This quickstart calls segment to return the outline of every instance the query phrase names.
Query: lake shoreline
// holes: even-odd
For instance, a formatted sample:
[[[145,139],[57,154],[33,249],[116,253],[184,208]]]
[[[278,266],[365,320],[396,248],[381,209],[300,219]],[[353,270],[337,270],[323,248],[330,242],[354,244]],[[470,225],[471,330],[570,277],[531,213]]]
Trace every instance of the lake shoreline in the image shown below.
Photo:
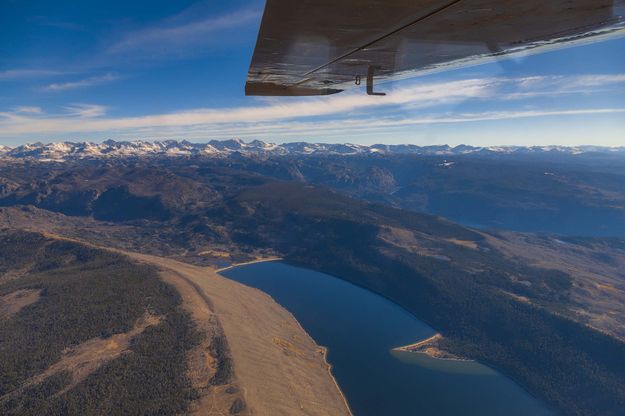
[[[327,366],[327,370],[329,375],[333,381],[343,400],[348,411],[351,416],[354,416],[353,412],[345,395],[337,380],[332,372],[333,367],[328,358],[329,347],[318,345],[322,353],[323,359]],[[305,332],[305,330],[297,320],[296,320],[300,326]]]
[[[284,307],[272,296],[268,293],[262,292],[267,296],[277,305],[280,305],[292,318],[295,324],[316,344],[324,362],[327,372],[344,404],[349,416],[353,416],[353,412],[345,395],[334,375],[332,371],[333,367],[328,358],[328,347],[318,344],[312,337],[297,318],[289,310]],[[221,273],[232,269],[261,263],[281,261],[283,259],[279,257],[269,257],[267,258],[261,258],[246,262],[232,264],[226,267],[214,270],[214,272],[227,279],[232,280]]]
[[[333,377],[335,372],[338,389],[350,403],[350,410],[359,414],[375,416],[392,412],[400,414],[417,410],[409,395],[399,394],[410,386],[420,386],[423,390],[418,407],[421,412],[444,415],[458,414],[468,408],[479,409],[479,416],[504,414],[517,415],[533,414],[547,415],[544,407],[516,383],[502,374],[475,360],[452,355],[443,346],[446,340],[429,325],[404,308],[401,304],[362,285],[281,259],[281,261],[242,267],[238,270],[228,270],[226,277],[263,291],[289,311],[301,327],[320,345],[328,345],[319,349],[331,369],[326,367]],[[448,391],[449,381],[458,385],[458,391]],[[371,383],[371,379],[381,380],[379,384]],[[237,269],[238,264],[228,269]],[[371,402],[373,395],[378,399]]]
[[[458,356],[447,351],[440,347],[440,341],[444,338],[439,332],[434,335],[418,342],[394,348],[391,350],[408,352],[416,354],[422,354],[437,360],[467,362],[477,362],[474,360]]]
[[[239,267],[260,263],[277,261],[281,261],[284,259],[281,257],[268,257],[264,258],[258,258],[250,261],[238,263],[233,263],[228,266],[221,268],[215,269],[214,272],[219,274],[219,273],[233,269]]]

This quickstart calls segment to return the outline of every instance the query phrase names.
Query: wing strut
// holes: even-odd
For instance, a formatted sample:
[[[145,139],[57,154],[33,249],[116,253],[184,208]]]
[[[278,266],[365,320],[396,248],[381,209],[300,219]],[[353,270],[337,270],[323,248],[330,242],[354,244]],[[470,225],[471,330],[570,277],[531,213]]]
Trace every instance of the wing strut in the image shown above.
[[[381,69],[380,66],[376,66],[372,65],[368,67],[367,82],[367,87],[366,85],[367,93],[368,95],[377,96],[385,96],[386,94],[387,93],[379,92],[374,92],[373,89],[374,88],[373,81],[375,70],[377,70]]]

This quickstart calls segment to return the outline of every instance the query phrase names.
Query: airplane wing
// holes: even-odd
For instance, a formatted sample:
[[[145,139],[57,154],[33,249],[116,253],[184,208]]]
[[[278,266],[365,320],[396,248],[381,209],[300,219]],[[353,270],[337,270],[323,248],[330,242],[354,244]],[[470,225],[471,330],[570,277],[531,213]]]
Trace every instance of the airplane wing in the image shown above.
[[[373,94],[373,81],[392,79],[479,63],[509,55],[558,47],[575,42],[584,42],[623,33],[625,28],[625,0],[298,0],[267,0],[266,6],[245,88],[247,95],[293,96],[333,94],[360,84],[369,84],[368,92]]]

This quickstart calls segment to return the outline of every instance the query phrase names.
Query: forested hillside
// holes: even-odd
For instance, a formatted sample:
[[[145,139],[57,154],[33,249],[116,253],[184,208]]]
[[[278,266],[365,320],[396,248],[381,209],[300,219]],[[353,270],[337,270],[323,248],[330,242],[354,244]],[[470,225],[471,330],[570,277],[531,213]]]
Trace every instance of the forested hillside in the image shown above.
[[[481,234],[442,220],[383,207],[359,204],[330,193],[287,184],[273,184],[244,192],[238,196],[228,212],[237,217],[235,237],[246,244],[271,245],[285,253],[287,261],[338,276],[375,291],[395,301],[442,332],[445,338],[444,347],[458,355],[473,358],[502,370],[538,396],[567,415],[619,415],[625,402],[625,343],[579,323],[567,309],[572,304],[569,294],[572,284],[571,277],[561,271],[531,267],[504,257],[486,242]],[[385,234],[388,229],[398,231],[401,238],[394,240]]]
[[[160,280],[153,269],[132,263],[123,256],[69,242],[48,239],[35,233],[0,230],[0,297],[5,305],[14,305],[0,319],[0,413],[7,415],[44,415],[77,414],[85,415],[182,414],[196,394],[186,377],[186,352],[196,344],[198,336],[189,317],[181,310],[179,294]]]

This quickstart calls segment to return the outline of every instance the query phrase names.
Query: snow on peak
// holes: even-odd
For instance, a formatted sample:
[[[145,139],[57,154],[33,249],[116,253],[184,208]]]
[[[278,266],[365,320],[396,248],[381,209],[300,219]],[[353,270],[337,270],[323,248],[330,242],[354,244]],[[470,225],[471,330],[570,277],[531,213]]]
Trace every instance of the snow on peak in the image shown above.
[[[532,147],[508,146],[477,147],[466,145],[460,145],[453,147],[446,145],[419,146],[410,144],[399,144],[395,145],[377,144],[370,146],[355,144],[340,144],[297,142],[278,144],[255,140],[247,142],[237,138],[228,140],[212,140],[207,143],[193,143],[187,140],[179,141],[173,140],[151,141],[145,140],[123,141],[108,140],[101,143],[85,142],[58,142],[45,144],[40,142],[26,144],[12,148],[0,144],[0,158],[31,159],[46,161],[60,161],[103,158],[152,157],[227,157],[231,155],[241,155],[249,157],[264,157],[290,155],[371,155],[404,154],[446,156],[474,154],[492,155],[499,154],[550,153],[574,155],[599,152],[608,153],[618,152],[625,155],[625,147],[613,148],[590,146],[567,147],[561,146],[536,146]],[[454,164],[445,160],[441,166],[449,167]]]

